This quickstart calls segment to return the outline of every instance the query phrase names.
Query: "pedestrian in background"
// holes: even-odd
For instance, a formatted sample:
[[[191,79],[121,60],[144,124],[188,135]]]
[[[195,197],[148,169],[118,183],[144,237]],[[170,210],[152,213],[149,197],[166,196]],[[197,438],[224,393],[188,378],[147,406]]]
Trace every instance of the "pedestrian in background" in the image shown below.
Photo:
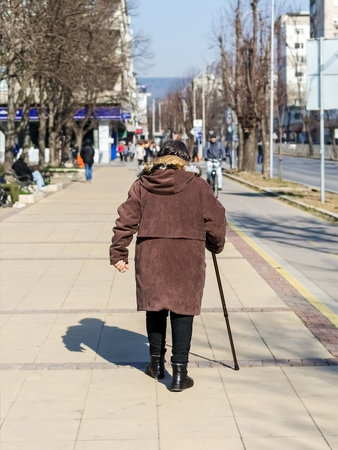
[[[122,141],[121,141],[118,146],[118,152],[120,159],[121,162],[123,162],[123,154],[124,146]]]
[[[263,148],[262,143],[260,140],[258,143],[258,154],[257,163],[262,163],[263,161]]]
[[[125,145],[127,144],[124,141],[123,144],[124,145],[123,152],[123,158],[124,162],[128,162],[129,152],[129,147]]]
[[[226,152],[222,144],[217,138],[216,134],[212,129],[209,133],[209,140],[206,144],[203,150],[203,156],[207,164],[207,179],[210,185],[211,183],[211,175],[213,164],[213,160],[218,162],[217,171],[218,185],[218,189],[221,190],[222,188],[222,161],[226,159]]]
[[[81,149],[80,155],[84,163],[85,167],[85,173],[87,182],[91,182],[92,178],[92,168],[94,161],[94,156],[95,152],[90,140],[91,139],[86,139]]]
[[[205,280],[205,247],[216,254],[222,251],[225,240],[225,209],[215,197],[211,188],[200,176],[200,169],[191,163],[188,149],[182,141],[168,140],[162,144],[158,158],[145,165],[138,178],[132,185],[127,199],[118,209],[118,215],[110,248],[110,262],[122,273],[128,269],[128,247],[132,240],[133,234],[137,233],[135,260],[137,307],[138,311],[146,311],[146,325],[150,349],[150,362],[146,369],[146,374],[156,379],[162,379],[165,375],[166,334],[167,318],[170,313],[172,335],[172,355],[171,360],[173,375],[170,390],[177,393],[193,385],[193,380],[188,376],[187,367],[191,342],[194,316],[200,314],[202,297]]]
[[[134,143],[130,141],[129,143],[128,141],[128,149],[130,160],[130,161],[134,161],[133,160],[135,156],[135,153],[136,149]]]
[[[138,164],[139,166],[143,164],[146,152],[145,153],[144,145],[143,141],[141,141],[136,144],[136,157],[138,161]]]
[[[149,160],[151,156],[150,142],[146,140],[145,139],[143,146],[145,151],[144,162],[145,163],[147,163]]]

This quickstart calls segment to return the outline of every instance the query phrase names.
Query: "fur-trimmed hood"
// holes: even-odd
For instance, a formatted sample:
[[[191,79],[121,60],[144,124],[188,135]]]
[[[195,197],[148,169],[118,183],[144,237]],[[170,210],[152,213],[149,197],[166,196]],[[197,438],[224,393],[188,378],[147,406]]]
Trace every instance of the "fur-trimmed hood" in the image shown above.
[[[156,158],[150,162],[140,166],[138,176],[143,187],[150,192],[163,195],[175,194],[184,190],[188,187],[195,176],[201,176],[201,171],[199,167],[180,158],[174,155],[167,155],[162,157]]]

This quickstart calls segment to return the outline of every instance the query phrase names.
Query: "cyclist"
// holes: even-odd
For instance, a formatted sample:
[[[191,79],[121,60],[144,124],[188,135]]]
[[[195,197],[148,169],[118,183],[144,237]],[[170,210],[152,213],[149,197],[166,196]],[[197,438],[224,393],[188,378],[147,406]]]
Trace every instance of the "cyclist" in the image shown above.
[[[209,133],[209,140],[206,144],[203,150],[203,156],[207,164],[207,180],[209,184],[212,184],[211,175],[213,163],[212,159],[218,161],[217,173],[218,183],[218,190],[222,190],[222,169],[221,171],[222,160],[226,160],[226,152],[222,144],[217,138],[216,134],[212,129]]]

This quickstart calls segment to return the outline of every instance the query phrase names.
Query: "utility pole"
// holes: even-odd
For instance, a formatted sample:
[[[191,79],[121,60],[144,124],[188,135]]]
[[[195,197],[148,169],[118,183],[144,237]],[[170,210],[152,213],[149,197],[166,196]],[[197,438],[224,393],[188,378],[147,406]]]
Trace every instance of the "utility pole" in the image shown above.
[[[161,117],[161,103],[160,101],[158,105],[159,115],[159,133],[160,135],[162,130]]]
[[[155,131],[155,100],[153,97],[152,110],[152,136],[154,139]]]
[[[193,80],[193,120],[196,120],[196,86],[195,77]]]
[[[207,69],[206,69],[203,74],[202,87],[202,147],[204,148],[206,141],[206,125],[205,102],[205,83],[206,73]]]
[[[320,196],[321,202],[325,203],[325,154],[324,131],[324,100],[323,93],[324,95],[323,86],[323,44],[324,38],[320,36],[319,41],[319,97],[320,119],[320,146],[321,168],[321,185]]]
[[[273,140],[274,134],[274,0],[271,0],[271,34],[270,65],[270,178],[273,178],[273,170],[274,138]]]

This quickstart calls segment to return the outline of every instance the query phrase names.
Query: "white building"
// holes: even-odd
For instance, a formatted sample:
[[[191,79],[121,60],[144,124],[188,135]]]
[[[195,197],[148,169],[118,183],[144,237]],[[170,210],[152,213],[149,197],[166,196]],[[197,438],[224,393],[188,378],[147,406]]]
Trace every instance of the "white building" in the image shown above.
[[[311,37],[314,38],[324,37],[329,39],[334,38],[338,38],[338,0],[310,0],[311,31]]]
[[[283,103],[288,107],[293,106],[302,106],[306,104],[306,45],[310,35],[310,17],[308,12],[302,12],[295,14],[290,14],[282,15],[279,20],[280,26],[280,36],[278,42],[278,53],[280,70],[279,71],[279,81],[285,88],[285,99]]]

